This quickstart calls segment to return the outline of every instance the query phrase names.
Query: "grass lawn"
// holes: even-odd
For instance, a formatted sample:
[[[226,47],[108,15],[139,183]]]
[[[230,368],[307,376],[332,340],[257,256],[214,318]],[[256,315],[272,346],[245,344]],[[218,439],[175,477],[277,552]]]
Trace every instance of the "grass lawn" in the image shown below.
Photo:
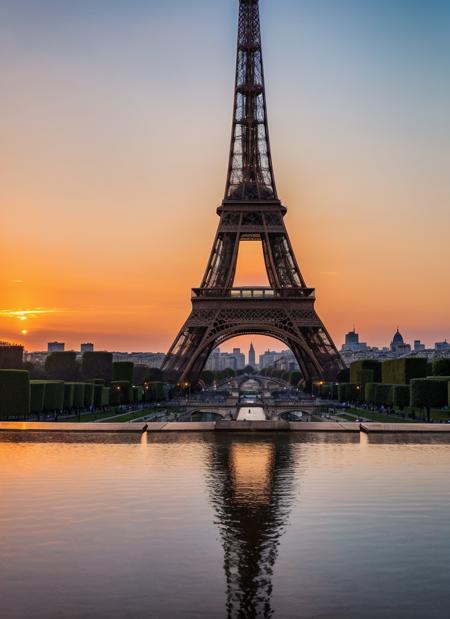
[[[377,412],[369,411],[365,409],[353,409],[349,410],[346,410],[343,414],[339,414],[339,416],[345,416],[345,420],[349,420],[351,416],[354,422],[355,417],[362,417],[368,420],[381,423],[412,423],[416,421],[409,418],[403,418],[396,415],[389,415]]]
[[[145,416],[158,411],[158,409],[149,408],[127,413],[120,412],[115,415],[113,411],[105,412],[100,412],[89,414],[81,415],[81,423],[86,423],[100,421],[111,418],[111,422],[115,422],[120,423],[125,422]],[[78,416],[71,419],[67,419],[67,421],[74,422],[80,422],[80,418]]]
[[[158,413],[159,409],[155,409],[144,409],[137,411],[120,415],[114,418],[111,422],[118,423],[123,423],[131,421],[138,419],[142,417],[150,415],[152,413]]]

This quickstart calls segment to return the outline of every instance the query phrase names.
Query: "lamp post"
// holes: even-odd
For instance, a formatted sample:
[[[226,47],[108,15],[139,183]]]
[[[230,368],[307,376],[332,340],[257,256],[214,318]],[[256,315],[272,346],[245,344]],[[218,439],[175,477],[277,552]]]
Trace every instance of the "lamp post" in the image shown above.
[[[186,391],[186,404],[188,404],[190,397],[190,390],[191,386],[190,383],[187,382],[183,385]]]

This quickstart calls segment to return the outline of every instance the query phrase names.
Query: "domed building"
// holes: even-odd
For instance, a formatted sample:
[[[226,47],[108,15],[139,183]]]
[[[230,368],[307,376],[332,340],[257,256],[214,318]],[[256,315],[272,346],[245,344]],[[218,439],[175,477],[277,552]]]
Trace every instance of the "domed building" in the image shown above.
[[[398,327],[390,345],[390,351],[396,353],[401,354],[410,352],[411,348],[409,344],[405,344],[403,337],[400,332]]]

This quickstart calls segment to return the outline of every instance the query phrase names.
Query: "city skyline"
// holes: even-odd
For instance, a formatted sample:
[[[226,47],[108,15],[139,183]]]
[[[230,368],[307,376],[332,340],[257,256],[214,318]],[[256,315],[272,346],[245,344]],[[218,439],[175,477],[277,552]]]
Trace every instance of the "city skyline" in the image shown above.
[[[2,255],[0,337],[21,343],[31,350],[42,349],[51,339],[63,339],[71,348],[78,342],[96,340],[98,347],[119,350],[166,350],[189,309],[189,288],[199,284],[217,221],[215,208],[222,197],[230,127],[236,3],[176,3],[164,8],[155,2],[105,5],[95,1],[90,9],[63,3],[56,9],[50,2],[28,4],[6,2],[2,3],[2,79],[6,101],[0,118],[5,134],[1,220]],[[261,4],[273,156],[279,194],[289,210],[286,220],[306,281],[319,291],[318,310],[339,346],[353,320],[366,340],[381,347],[399,322],[406,340],[419,338],[428,345],[449,336],[450,291],[446,285],[450,256],[448,244],[450,182],[447,178],[450,88],[444,78],[449,74],[448,4],[436,0],[426,4],[374,2],[317,3],[267,0]],[[264,284],[260,248],[249,245],[240,257],[236,284]],[[176,32],[178,54],[164,55],[168,32]],[[245,338],[223,344],[223,349],[248,348]],[[293,131],[284,118],[294,113],[298,122]],[[198,230],[193,240],[183,233],[194,224]],[[208,57],[198,58],[202,44],[209,47]],[[258,353],[266,346],[253,336]],[[182,106],[177,93],[185,94]]]

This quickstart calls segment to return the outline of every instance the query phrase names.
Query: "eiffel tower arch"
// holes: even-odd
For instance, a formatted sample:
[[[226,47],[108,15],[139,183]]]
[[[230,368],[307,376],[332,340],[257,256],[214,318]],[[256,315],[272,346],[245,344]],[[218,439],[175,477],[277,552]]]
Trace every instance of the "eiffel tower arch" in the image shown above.
[[[227,340],[243,334],[259,334],[271,336],[285,343],[295,355],[306,381],[320,378],[333,379],[344,364],[331,338],[314,308],[315,290],[307,286],[299,268],[284,222],[287,210],[278,198],[273,170],[268,127],[258,0],[240,0],[232,133],[225,194],[222,204],[217,210],[220,221],[201,286],[192,290],[192,312],[178,334],[162,365],[163,374],[169,379],[193,383],[197,381],[212,350]],[[259,241],[262,245],[269,287],[234,287],[234,282],[240,241]]]

